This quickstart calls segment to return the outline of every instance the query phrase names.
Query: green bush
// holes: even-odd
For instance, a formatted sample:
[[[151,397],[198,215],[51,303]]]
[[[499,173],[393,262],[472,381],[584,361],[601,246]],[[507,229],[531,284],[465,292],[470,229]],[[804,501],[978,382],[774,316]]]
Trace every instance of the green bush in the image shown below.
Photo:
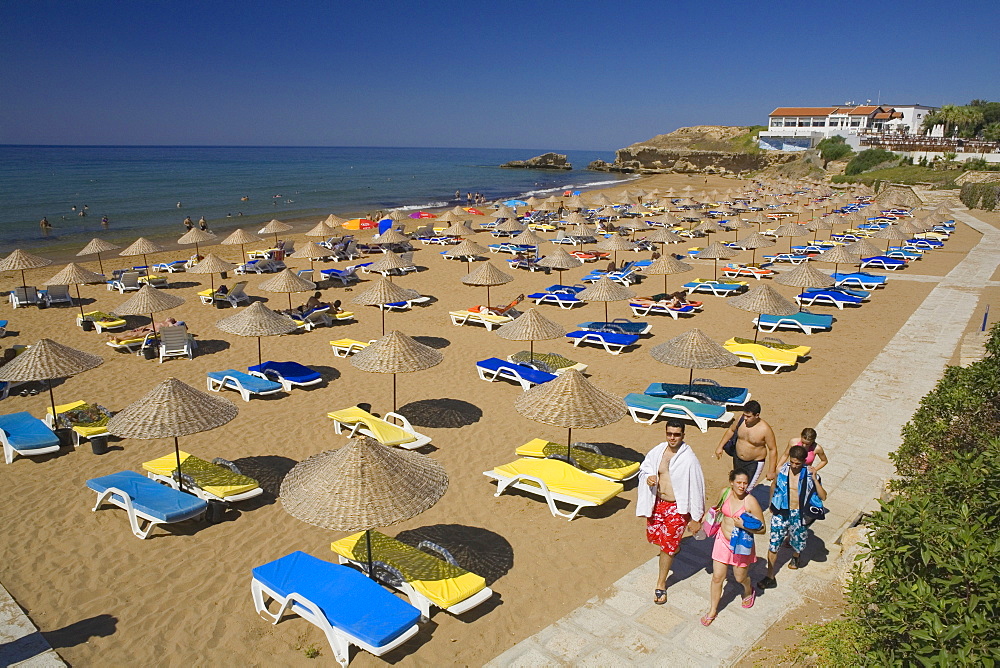
[[[853,153],[851,147],[845,143],[844,137],[837,135],[832,137],[826,138],[818,143],[817,147],[824,162],[824,168],[828,162],[841,159]]]
[[[868,149],[857,154],[848,164],[845,169],[845,175],[855,175],[872,169],[887,162],[899,160],[899,156],[889,151],[881,149]]]
[[[994,183],[967,183],[962,186],[960,194],[960,199],[969,209],[978,209],[990,211],[995,210],[997,203],[1000,198],[1000,184]]]

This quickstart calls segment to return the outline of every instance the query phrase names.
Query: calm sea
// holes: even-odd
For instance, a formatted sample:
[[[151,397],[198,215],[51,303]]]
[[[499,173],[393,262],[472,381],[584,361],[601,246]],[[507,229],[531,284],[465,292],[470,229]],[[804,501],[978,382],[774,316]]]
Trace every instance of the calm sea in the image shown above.
[[[283,220],[335,213],[339,215],[400,207],[413,209],[455,205],[454,193],[480,192],[490,199],[523,197],[616,182],[616,175],[585,171],[586,164],[595,159],[613,160],[612,152],[566,151],[576,169],[570,172],[499,169],[498,164],[539,154],[544,150],[333,147],[158,147],[0,146],[0,226],[4,253],[16,247],[63,247],[99,236],[114,241],[132,241],[136,236],[182,235],[184,216],[205,217],[217,233],[237,226],[250,228],[274,218]],[[53,226],[51,236],[43,238],[38,222],[44,215]],[[109,217],[109,229],[102,230],[101,216]]]

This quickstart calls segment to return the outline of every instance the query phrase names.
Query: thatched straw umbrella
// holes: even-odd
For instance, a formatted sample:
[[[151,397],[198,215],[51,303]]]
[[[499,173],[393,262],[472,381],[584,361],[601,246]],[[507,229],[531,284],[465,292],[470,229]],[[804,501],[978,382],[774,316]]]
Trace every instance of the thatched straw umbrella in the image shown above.
[[[277,336],[287,334],[297,329],[297,325],[290,317],[267,308],[263,302],[257,301],[252,303],[247,307],[232,315],[217,321],[216,326],[223,331],[245,337],[256,337],[258,342],[258,365],[262,365],[261,336]]]
[[[165,252],[168,248],[149,240],[144,237],[140,237],[128,247],[120,252],[119,256],[125,257],[141,255],[143,258],[143,262],[145,269],[145,274],[149,276],[149,267],[147,255],[161,252]]]
[[[54,261],[28,253],[19,249],[15,249],[10,255],[0,261],[0,271],[7,271],[20,270],[22,277],[22,287],[26,282],[24,271],[28,269],[40,268],[46,266],[51,265]]]
[[[273,218],[269,223],[259,230],[258,229],[258,234],[274,234],[275,245],[277,245],[278,239],[278,234],[291,230],[293,226]]]
[[[467,222],[457,221],[452,223],[449,227],[443,230],[439,233],[441,236],[454,237],[464,237],[470,235],[475,234],[475,230],[469,227],[466,223]]]
[[[331,256],[331,250],[310,241],[295,250],[294,255],[294,259],[308,259],[310,263],[310,272],[314,271],[314,261],[320,259]]]
[[[807,229],[814,232],[813,244],[817,241],[819,230],[833,230],[833,221],[826,218],[821,218],[812,221],[806,225]]]
[[[667,276],[691,271],[694,267],[677,259],[670,254],[664,254],[650,265],[640,270],[644,274],[649,276],[656,275],[663,275],[663,291],[667,293]]]
[[[180,237],[177,241],[177,243],[185,245],[193,243],[196,247],[196,256],[200,256],[200,249],[199,244],[215,240],[216,236],[213,232],[192,227],[193,228]]]
[[[508,340],[522,341],[526,340],[530,341],[529,352],[530,358],[533,362],[533,341],[538,340],[547,340],[559,338],[566,334],[566,330],[560,325],[548,319],[534,308],[530,308],[523,314],[513,321],[505,324],[496,331],[497,335]]]
[[[562,271],[575,268],[583,264],[582,260],[570,254],[560,247],[557,247],[554,251],[537,262],[538,266],[547,267],[559,271],[560,283],[562,283]]]
[[[871,238],[887,239],[886,252],[889,253],[889,247],[894,240],[896,241],[907,240],[912,236],[895,225],[890,225],[873,233]]]
[[[206,274],[210,274],[210,279],[211,287],[214,293],[214,274],[218,273],[220,274],[234,270],[237,266],[220,258],[213,253],[209,253],[206,257],[187,270],[187,273]]]
[[[80,284],[87,284],[102,283],[106,280],[103,275],[92,272],[81,266],[74,263],[69,263],[59,272],[47,281],[45,285],[72,285],[76,286],[78,304],[82,318],[84,314],[79,288]]]
[[[876,256],[881,253],[881,249],[876,246],[871,242],[864,238],[850,244],[846,247],[849,252],[859,255],[861,260],[865,258]]]
[[[178,307],[185,302],[183,298],[157,289],[147,283],[132,297],[111,312],[115,315],[142,315],[149,314],[154,334],[156,333],[156,324],[152,314]]]
[[[633,291],[613,281],[605,275],[593,284],[577,294],[578,298],[583,301],[593,301],[604,302],[605,314],[605,321],[608,321],[608,302],[629,300],[636,296]]]
[[[327,218],[323,221],[328,227],[333,228],[336,234],[337,228],[340,228],[347,220],[335,214],[329,214]],[[395,218],[392,220],[396,220]]]
[[[749,229],[753,229],[752,223],[738,218],[733,218],[726,222],[725,226],[726,228],[735,232],[734,242],[739,242],[738,238],[739,230]]]
[[[202,392],[174,378],[166,378],[144,396],[126,407],[109,420],[107,428],[110,433],[123,438],[152,439],[173,438],[177,463],[177,478],[178,488],[182,486],[181,482],[182,465],[179,448],[178,437],[210,430],[230,422],[238,413],[237,407],[228,399]]]
[[[717,279],[717,264],[719,259],[730,259],[740,252],[719,242],[713,242],[707,247],[697,252],[695,256],[699,259],[713,259],[714,263],[714,279]]]
[[[35,343],[0,369],[0,381],[17,382],[46,381],[50,396],[53,420],[57,417],[51,381],[55,379],[64,378],[78,374],[96,367],[103,363],[103,358],[69,347],[46,338]]]
[[[500,270],[488,261],[474,272],[461,279],[462,283],[471,286],[485,286],[487,289],[487,307],[490,307],[490,287],[506,284],[514,280],[514,277]]]
[[[525,228],[523,232],[514,237],[512,242],[519,244],[536,246],[536,256],[538,246],[547,240],[541,237],[529,228]]]
[[[385,305],[396,303],[419,297],[419,291],[403,288],[393,283],[385,277],[382,277],[368,289],[354,296],[351,303],[368,306],[377,306],[381,309],[382,327],[382,334],[385,335]]]
[[[515,218],[509,218],[493,228],[493,232],[500,232],[509,233],[513,235],[520,233],[526,229],[522,223]]]
[[[601,251],[610,251],[614,253],[614,260],[617,267],[617,251],[627,251],[635,249],[636,243],[616,234],[603,240],[596,244],[595,248]]]
[[[322,452],[299,463],[285,476],[280,489],[281,504],[290,515],[304,522],[330,530],[352,532],[364,530],[367,556],[367,573],[375,580],[371,535],[372,529],[402,522],[418,515],[435,504],[444,494],[448,486],[448,475],[440,464],[426,455],[386,447],[367,437],[351,438],[341,449]]]
[[[395,244],[401,244],[409,241],[409,237],[393,227],[380,234],[372,238],[372,243],[382,246],[385,246]]]
[[[689,391],[693,384],[693,372],[694,368],[703,369],[713,369],[729,367],[739,363],[739,357],[729,351],[711,339],[698,329],[695,328],[650,349],[650,355],[657,361],[673,366],[689,369]]]
[[[618,421],[628,413],[624,400],[595,386],[576,369],[570,369],[553,380],[533,387],[525,392],[514,402],[515,408],[521,415],[537,422],[567,428],[567,458],[571,460],[572,428],[598,428]]]
[[[752,250],[752,255],[751,264],[755,263],[755,253],[756,249],[770,247],[776,245],[776,241],[758,232],[754,232],[746,237],[736,245],[744,250]]]
[[[93,238],[87,245],[76,254],[77,257],[93,254],[97,255],[99,263],[100,273],[104,273],[102,260],[100,255],[101,253],[119,249],[121,247],[107,241],[97,238]]]
[[[279,293],[287,293],[288,297],[288,308],[292,309],[291,294],[315,290],[316,284],[299,276],[289,268],[286,268],[269,279],[259,284],[258,288],[266,292]]]
[[[411,373],[427,369],[437,365],[443,360],[443,355],[440,351],[420,343],[397,331],[393,331],[369,345],[351,357],[351,364],[360,370],[377,373],[391,373],[393,378],[393,412],[397,409],[396,373]]]
[[[456,257],[463,257],[468,259],[467,266],[467,274],[471,272],[472,261],[476,258],[483,256],[489,252],[487,248],[469,239],[465,239],[460,243],[449,251],[449,254]]]
[[[804,224],[793,223],[784,223],[774,230],[774,237],[785,237],[789,238],[789,253],[791,253],[791,245],[793,237],[807,236],[809,231]]]
[[[220,243],[226,245],[240,245],[244,265],[247,261],[244,245],[248,243],[255,243],[263,241],[261,238],[246,231],[239,227]]]
[[[799,307],[786,299],[769,284],[762,284],[744,294],[726,299],[729,305],[739,309],[760,315],[765,314],[778,316],[795,314],[799,312]],[[754,342],[756,343],[759,330],[759,323],[754,329],[755,333]]]
[[[803,288],[826,288],[834,286],[836,282],[833,277],[818,270],[810,263],[803,263],[791,271],[781,274],[774,279],[778,283],[792,287]],[[801,304],[798,309],[801,311]]]
[[[403,261],[402,257],[397,253],[390,251],[385,251],[384,256],[367,268],[367,271],[380,273],[387,272],[384,276],[388,275],[391,271],[405,268],[411,265]],[[391,274],[388,277],[391,282]]]
[[[304,234],[308,237],[316,237],[326,239],[336,235],[338,231],[323,221],[321,221]]]

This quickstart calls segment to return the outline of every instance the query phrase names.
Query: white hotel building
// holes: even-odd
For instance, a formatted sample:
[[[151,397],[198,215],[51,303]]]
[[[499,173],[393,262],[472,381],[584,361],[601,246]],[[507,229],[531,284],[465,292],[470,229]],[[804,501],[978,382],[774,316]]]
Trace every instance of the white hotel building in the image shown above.
[[[837,135],[844,137],[847,143],[857,150],[860,145],[861,135],[872,133],[917,134],[926,116],[937,108],[921,105],[861,105],[847,104],[841,106],[819,107],[779,107],[769,114],[768,129],[759,134],[759,147],[765,150],[800,151],[812,148],[823,139]]]

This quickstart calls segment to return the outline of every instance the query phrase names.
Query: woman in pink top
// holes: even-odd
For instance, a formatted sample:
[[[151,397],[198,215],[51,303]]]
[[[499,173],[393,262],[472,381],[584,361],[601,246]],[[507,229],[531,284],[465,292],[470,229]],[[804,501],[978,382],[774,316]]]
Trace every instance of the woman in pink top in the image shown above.
[[[755,591],[748,576],[748,567],[756,561],[755,549],[751,549],[750,555],[735,554],[730,546],[732,533],[737,527],[751,534],[764,534],[763,512],[755,498],[747,493],[749,478],[746,472],[733,470],[729,474],[730,487],[722,492],[727,495],[721,506],[722,520],[714,542],[712,553],[713,565],[713,574],[711,584],[711,606],[709,612],[700,619],[702,625],[709,626],[715,620],[729,566],[733,566],[733,573],[737,582],[743,586],[742,608],[749,608],[754,605]],[[750,514],[760,522],[760,528],[752,530],[744,527],[741,517],[745,513]]]
[[[800,438],[791,438],[777,464],[776,470],[780,470],[784,463],[788,461],[790,448],[797,445],[804,447],[807,451],[807,455],[805,461],[805,466],[809,468],[810,472],[814,474],[824,467],[829,463],[823,447],[816,442],[817,436],[817,432],[811,428],[803,428]]]

